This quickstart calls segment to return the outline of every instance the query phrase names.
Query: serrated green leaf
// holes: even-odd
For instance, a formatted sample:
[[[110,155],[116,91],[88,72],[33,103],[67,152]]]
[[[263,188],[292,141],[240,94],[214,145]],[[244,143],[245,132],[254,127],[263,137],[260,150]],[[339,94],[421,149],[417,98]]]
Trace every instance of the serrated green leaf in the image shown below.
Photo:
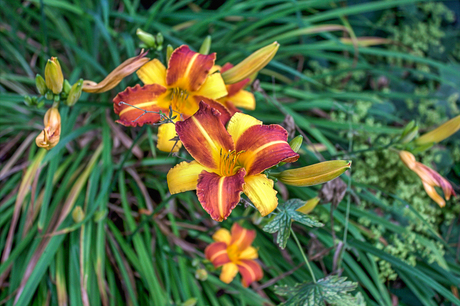
[[[277,240],[278,245],[283,249],[285,248],[290,235],[290,232],[292,221],[293,220],[308,226],[313,227],[320,227],[324,225],[309,216],[299,212],[296,210],[305,204],[305,201],[298,199],[290,199],[285,204],[278,206],[279,212],[274,219],[264,226],[263,230],[270,233],[278,233]]]
[[[333,275],[325,278],[321,279],[316,283],[301,283],[292,288],[285,286],[275,286],[275,294],[286,296],[290,296],[289,300],[279,305],[292,306],[317,306],[322,305],[326,302],[332,305],[348,306],[365,305],[362,296],[357,295],[356,297],[352,296],[349,292],[355,290],[358,284],[346,280],[346,277],[340,277]],[[359,299],[360,304],[357,303]]]

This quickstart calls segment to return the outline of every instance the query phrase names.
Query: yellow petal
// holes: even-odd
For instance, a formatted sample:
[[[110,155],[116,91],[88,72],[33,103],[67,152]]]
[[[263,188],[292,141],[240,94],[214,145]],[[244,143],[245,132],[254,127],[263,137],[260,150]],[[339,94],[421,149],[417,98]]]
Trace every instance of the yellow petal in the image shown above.
[[[443,124],[437,128],[421,136],[415,140],[415,144],[419,146],[422,145],[432,143],[437,143],[447,138],[456,132],[460,129],[460,114],[452,119]]]
[[[223,265],[222,270],[220,277],[220,280],[225,283],[227,284],[231,282],[234,278],[238,272],[238,268],[236,264],[232,263],[228,263]]]
[[[239,259],[254,259],[258,258],[258,253],[257,249],[251,246],[249,246],[249,247],[242,251],[239,256]]]
[[[319,197],[315,197],[307,201],[306,202],[305,204],[297,209],[297,211],[303,213],[303,214],[307,214],[311,212],[317,205],[319,203],[320,199]]]
[[[178,152],[182,144],[180,141],[170,140],[173,138],[177,136],[175,129],[175,125],[172,123],[167,123],[160,125],[160,126],[158,130],[158,140],[157,147],[160,151],[167,152]]]
[[[153,59],[142,66],[137,72],[138,77],[141,79],[144,84],[158,84],[164,87],[167,87],[166,82],[166,69],[164,65],[157,59]]]
[[[277,191],[273,189],[274,183],[272,180],[267,178],[265,174],[259,174],[255,175],[252,175],[245,177],[245,184],[243,187],[243,191],[259,211],[263,217],[272,212],[278,205],[278,200],[276,196]]]
[[[256,106],[256,103],[254,95],[251,92],[243,90],[240,90],[235,94],[228,99],[231,102],[237,107],[239,107],[250,110],[254,110]]]
[[[262,122],[258,120],[251,116],[241,113],[235,113],[230,120],[228,124],[227,130],[230,135],[231,135],[235,144],[238,140],[241,135],[249,128],[253,126],[262,125]]]
[[[201,96],[212,99],[218,99],[223,97],[227,95],[227,90],[225,86],[225,84],[222,78],[220,73],[216,73],[209,75],[206,80],[198,90],[193,93],[194,96]]]
[[[212,237],[214,241],[219,242],[224,242],[228,245],[230,244],[231,240],[231,236],[230,232],[226,229],[225,228],[221,228],[214,233]]]
[[[206,168],[201,165],[195,161],[189,162],[182,162],[176,165],[174,168],[170,169],[167,175],[167,181],[170,193],[175,194],[191,190],[195,190],[197,185],[198,175]]]
[[[327,182],[339,176],[352,166],[350,161],[338,160],[333,161],[329,161],[323,162],[308,166],[295,169],[286,170],[280,173],[271,174],[278,178],[281,182],[289,185],[302,187],[315,185]]]

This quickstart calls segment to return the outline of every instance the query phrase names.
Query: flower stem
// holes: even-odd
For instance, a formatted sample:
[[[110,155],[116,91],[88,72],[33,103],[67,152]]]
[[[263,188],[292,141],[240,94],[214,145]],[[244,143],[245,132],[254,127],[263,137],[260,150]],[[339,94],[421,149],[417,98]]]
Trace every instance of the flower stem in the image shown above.
[[[297,237],[295,233],[291,228],[290,230],[293,237],[296,242],[299,249],[301,253],[308,268],[314,283],[316,283],[316,279],[312,269],[308,260]]]

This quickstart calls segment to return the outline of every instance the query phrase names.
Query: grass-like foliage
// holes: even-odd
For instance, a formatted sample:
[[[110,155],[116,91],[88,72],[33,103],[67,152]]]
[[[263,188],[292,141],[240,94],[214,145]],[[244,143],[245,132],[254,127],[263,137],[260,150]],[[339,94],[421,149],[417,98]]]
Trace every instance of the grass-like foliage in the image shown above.
[[[122,1],[0,0],[0,305],[308,305],[460,305],[460,244],[459,201],[454,195],[460,180],[460,142],[458,128],[460,75],[459,10],[452,1],[434,2],[415,0],[342,1],[231,0],[220,4],[214,1]],[[256,96],[256,110],[243,111],[266,124],[282,124],[290,138],[303,135],[298,162],[281,164],[261,174],[273,180],[279,203],[277,210],[263,218],[254,207],[247,192],[228,218],[221,223],[211,219],[194,191],[171,194],[167,182],[168,171],[180,162],[194,160],[184,147],[171,154],[157,150],[158,124],[128,127],[116,123],[113,100],[122,90],[142,83],[134,72],[136,63],[128,63],[133,70],[115,87],[99,94],[102,80],[114,69],[146,48],[148,59],[156,58],[166,66],[171,50],[185,44],[198,53],[217,52],[216,65],[237,64],[257,50],[277,41],[280,45],[275,57],[257,75],[257,79],[245,88]],[[214,234],[221,227],[230,230],[235,222],[256,233],[254,241],[245,245],[248,250],[227,251],[230,257],[250,254],[263,271],[263,278],[246,288],[244,262],[238,264],[240,274],[228,284],[218,279],[229,272],[213,266],[204,251],[212,242],[228,239]],[[59,103],[51,83],[40,78],[50,57],[57,57],[65,80]],[[289,184],[291,170],[331,160],[344,160],[341,170],[321,166],[310,168],[317,177]],[[37,147],[35,138],[42,132],[42,139],[60,132],[50,151]],[[160,113],[162,123],[181,125],[183,117],[173,111]],[[232,170],[239,168],[235,161],[243,152],[222,152]],[[58,118],[47,110],[59,104],[59,130],[46,122]],[[315,178],[333,177],[342,176],[323,185],[310,186]],[[178,145],[185,140],[171,136]],[[92,92],[82,90],[92,85]],[[117,106],[129,107],[126,101]],[[153,113],[144,110],[143,117]]]

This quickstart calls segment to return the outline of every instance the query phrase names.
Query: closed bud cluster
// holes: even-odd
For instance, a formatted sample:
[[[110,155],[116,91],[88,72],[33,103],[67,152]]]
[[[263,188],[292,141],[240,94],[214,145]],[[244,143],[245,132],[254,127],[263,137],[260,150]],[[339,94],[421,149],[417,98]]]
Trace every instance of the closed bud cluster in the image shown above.
[[[57,58],[56,57],[52,57],[47,63],[45,67],[45,79],[46,87],[51,90],[54,94],[60,94],[63,88],[64,79],[60,64]]]

